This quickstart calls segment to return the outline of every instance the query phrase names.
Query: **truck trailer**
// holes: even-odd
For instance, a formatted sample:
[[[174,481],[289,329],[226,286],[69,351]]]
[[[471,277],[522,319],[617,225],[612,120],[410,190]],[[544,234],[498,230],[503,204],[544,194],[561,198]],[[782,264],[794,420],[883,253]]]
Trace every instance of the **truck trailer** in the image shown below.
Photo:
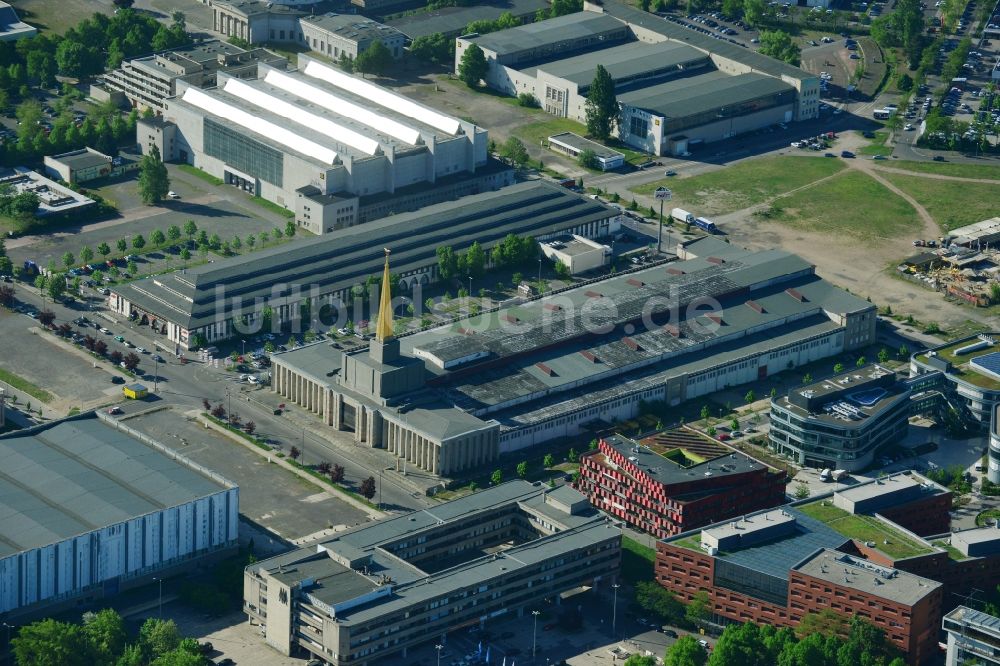
[[[674,208],[671,212],[671,216],[674,220],[682,223],[693,224],[695,223],[695,217],[692,213],[680,208]]]

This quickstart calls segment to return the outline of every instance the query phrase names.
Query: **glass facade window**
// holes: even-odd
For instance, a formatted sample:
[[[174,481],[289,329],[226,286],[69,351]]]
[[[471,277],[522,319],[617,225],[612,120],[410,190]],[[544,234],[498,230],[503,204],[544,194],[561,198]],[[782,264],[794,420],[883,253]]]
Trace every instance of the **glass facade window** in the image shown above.
[[[793,104],[795,100],[795,93],[791,90],[778,92],[753,99],[729,104],[717,109],[712,109],[682,117],[666,119],[664,125],[664,133],[670,133],[727,119],[733,119],[768,109]]]
[[[632,116],[630,119],[630,126],[629,131],[631,135],[641,137],[646,137],[648,130],[648,121],[642,117]]]
[[[229,128],[206,117],[204,121],[204,150],[207,155],[216,158],[237,169],[279,187],[283,187],[283,156],[281,152],[263,144],[238,131]]]

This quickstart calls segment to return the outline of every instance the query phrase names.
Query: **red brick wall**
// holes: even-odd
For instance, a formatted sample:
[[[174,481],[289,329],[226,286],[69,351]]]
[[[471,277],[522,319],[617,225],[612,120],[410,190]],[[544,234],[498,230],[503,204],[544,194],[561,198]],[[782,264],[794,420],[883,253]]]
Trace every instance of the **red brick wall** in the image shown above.
[[[923,498],[907,504],[880,511],[881,515],[904,528],[921,536],[925,536],[942,534],[950,531],[950,513],[953,495],[949,492],[942,494]]]
[[[662,538],[739,515],[780,505],[785,501],[785,475],[762,469],[738,474],[710,477],[702,477],[681,483],[667,485],[654,480],[615,449],[602,440],[597,451],[586,454],[581,459],[580,480],[577,487],[588,496],[593,505],[649,533]],[[675,498],[685,494],[714,491],[693,501],[683,501]],[[612,468],[609,461],[619,468]]]

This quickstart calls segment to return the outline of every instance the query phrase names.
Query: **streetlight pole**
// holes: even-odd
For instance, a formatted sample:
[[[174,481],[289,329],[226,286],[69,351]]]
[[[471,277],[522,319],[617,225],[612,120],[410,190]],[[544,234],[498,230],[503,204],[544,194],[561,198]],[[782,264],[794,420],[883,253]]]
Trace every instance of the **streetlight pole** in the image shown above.
[[[435,647],[437,651],[437,666],[440,666],[441,652],[444,646],[440,644],[435,645]]]
[[[617,592],[620,586],[620,585],[616,583],[612,585],[614,593],[613,604],[613,619],[612,628],[613,640],[618,640],[616,639],[617,601]]]
[[[540,611],[536,610],[532,610],[531,613],[533,616],[533,629],[532,652],[532,663],[535,664],[536,648],[537,621],[538,616],[540,615]]]
[[[540,292],[541,290],[541,275],[542,263],[542,259],[540,256],[538,259],[538,277],[537,282],[539,290]]]
[[[157,391],[158,381],[158,360],[154,358],[154,393],[158,392]]]
[[[471,275],[471,274],[466,277],[468,277],[469,285],[468,295],[471,303],[472,293],[473,295],[472,288],[472,283],[473,279]]]

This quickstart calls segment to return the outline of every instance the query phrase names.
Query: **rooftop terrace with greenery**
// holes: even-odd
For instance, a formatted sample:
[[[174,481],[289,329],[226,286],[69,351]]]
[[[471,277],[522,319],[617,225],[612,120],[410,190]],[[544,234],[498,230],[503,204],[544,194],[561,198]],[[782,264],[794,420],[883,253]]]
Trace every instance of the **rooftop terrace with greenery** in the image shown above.
[[[973,370],[969,365],[969,361],[980,356],[1000,351],[1000,345],[992,345],[966,354],[956,355],[956,350],[973,344],[977,341],[967,339],[935,350],[938,357],[952,364],[952,373],[965,381],[978,387],[990,390],[1000,390],[1000,382],[990,377]],[[926,352],[917,355],[916,359],[922,363],[928,363],[928,356]]]
[[[924,541],[910,536],[871,516],[855,515],[836,507],[828,500],[816,500],[818,501],[797,506],[797,510],[825,524],[832,529],[846,537],[861,542],[875,542],[875,548],[893,559],[903,559],[933,552],[933,548]]]

